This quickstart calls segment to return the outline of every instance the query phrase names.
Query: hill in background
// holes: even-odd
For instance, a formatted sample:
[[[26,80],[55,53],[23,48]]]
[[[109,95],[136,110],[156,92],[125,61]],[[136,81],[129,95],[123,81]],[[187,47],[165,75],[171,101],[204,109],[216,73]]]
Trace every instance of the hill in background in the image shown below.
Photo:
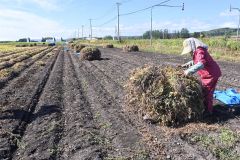
[[[236,35],[237,33],[237,29],[235,28],[218,28],[220,29],[215,29],[207,31],[206,31],[201,32],[203,33],[207,36],[223,36],[227,35],[229,36]]]

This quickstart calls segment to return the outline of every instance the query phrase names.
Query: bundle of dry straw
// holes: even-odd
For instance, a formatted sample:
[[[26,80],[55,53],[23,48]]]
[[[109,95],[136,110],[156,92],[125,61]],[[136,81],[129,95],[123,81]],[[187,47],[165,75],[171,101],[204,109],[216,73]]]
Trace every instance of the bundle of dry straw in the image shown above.
[[[102,47],[104,48],[114,48],[114,45],[112,44],[107,44]]]
[[[123,52],[135,52],[139,51],[139,47],[136,45],[130,45],[132,46],[125,45],[123,48]]]
[[[135,112],[142,116],[147,115],[151,116],[154,120],[162,125],[173,126],[181,124],[190,120],[195,120],[200,118],[202,114],[204,109],[202,91],[202,87],[198,80],[191,76],[184,76],[181,70],[179,69],[168,66],[167,67],[159,66],[145,66],[140,68],[136,69],[132,72],[127,84],[125,87],[127,91],[127,96],[126,96],[128,104],[130,110]]]
[[[100,60],[101,58],[101,53],[99,49],[95,47],[86,47],[82,49],[80,53],[80,60],[90,60],[88,61],[95,60]]]
[[[81,44],[77,44],[74,46],[76,53],[80,53],[81,50],[87,46]]]

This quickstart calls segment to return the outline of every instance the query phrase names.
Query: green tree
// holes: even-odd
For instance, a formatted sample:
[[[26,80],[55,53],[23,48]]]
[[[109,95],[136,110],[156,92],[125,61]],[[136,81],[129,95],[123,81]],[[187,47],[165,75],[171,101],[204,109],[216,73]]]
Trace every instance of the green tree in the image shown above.
[[[189,38],[190,36],[189,32],[187,28],[182,28],[180,34],[181,34],[181,38]]]
[[[163,34],[163,39],[169,39],[170,36],[168,32],[168,29],[164,29]]]
[[[206,37],[205,33],[201,32],[200,34],[200,38],[205,38]]]
[[[150,39],[150,31],[146,31],[143,35],[143,39]]]
[[[29,40],[26,38],[21,38],[23,39],[19,39],[18,42],[27,42]]]
[[[110,35],[108,35],[104,37],[104,40],[112,40],[114,38]]]
[[[162,38],[162,31],[157,30],[153,30],[152,33],[153,40],[154,39]],[[147,31],[143,34],[143,38],[146,39],[150,39],[150,31]]]
[[[193,35],[194,38],[199,38],[200,36],[200,32],[194,32]]]

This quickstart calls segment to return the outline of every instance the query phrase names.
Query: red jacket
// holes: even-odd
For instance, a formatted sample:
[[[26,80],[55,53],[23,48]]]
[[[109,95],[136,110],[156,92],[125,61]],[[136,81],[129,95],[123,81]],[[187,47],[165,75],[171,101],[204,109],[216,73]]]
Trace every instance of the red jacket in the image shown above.
[[[198,47],[194,53],[193,56],[193,60],[194,64],[198,64],[196,63],[201,62],[204,66],[205,67],[197,72],[200,75],[201,79],[212,79],[219,78],[221,75],[221,71],[219,66],[218,65],[212,58],[208,52],[207,49],[200,47]]]

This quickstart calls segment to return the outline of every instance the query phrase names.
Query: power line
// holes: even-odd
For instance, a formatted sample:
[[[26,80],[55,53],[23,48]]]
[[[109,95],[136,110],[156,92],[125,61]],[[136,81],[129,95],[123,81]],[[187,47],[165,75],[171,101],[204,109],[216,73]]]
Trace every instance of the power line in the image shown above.
[[[142,11],[152,8],[153,6],[151,6],[149,7],[135,11],[128,13],[118,15],[120,16],[125,16],[129,15]],[[99,25],[95,25],[94,27],[100,27],[105,25],[115,20],[116,18],[117,20],[117,16],[114,17]],[[157,6],[165,3],[170,1],[171,0],[166,0],[158,4],[154,5],[155,6]],[[131,1],[133,0],[125,0],[123,1],[121,2],[123,3],[125,3]],[[96,18],[90,20],[95,20],[102,19],[100,18],[105,16],[103,16]]]
[[[158,4],[151,7],[151,22],[150,37],[150,44],[152,47],[152,25],[153,27],[152,22],[153,17],[152,19],[153,15],[152,14],[154,6],[155,7],[162,7],[160,6],[167,7],[178,8],[182,8],[182,12],[184,9],[184,2],[181,7],[180,5],[178,6],[174,5],[176,6],[162,4]]]
[[[106,12],[105,11],[105,15],[104,13],[103,15],[96,18],[91,19],[94,20],[98,20],[104,18],[114,11],[115,11],[115,8],[112,7],[111,9]]]
[[[184,7],[181,5],[157,5],[155,6],[160,6],[173,8],[180,7]],[[185,9],[183,8],[182,8],[183,10]]]
[[[92,20],[98,20],[103,18],[107,16],[115,10],[114,6],[113,8],[114,5],[112,5],[112,8],[106,12],[105,11],[105,15],[104,13],[103,15],[96,18],[92,18]],[[127,3],[133,0],[124,0],[120,2],[122,4]]]
[[[170,1],[171,0],[166,0],[158,4],[148,7],[138,10],[132,12],[121,14],[119,15],[121,16],[125,16],[137,13],[143,11],[150,9],[155,6],[157,6],[161,5]]]
[[[120,3],[122,4],[127,3],[133,0],[122,0]]]
[[[95,25],[94,27],[100,27],[105,25],[117,19],[117,16],[114,17],[103,23],[99,25]]]

